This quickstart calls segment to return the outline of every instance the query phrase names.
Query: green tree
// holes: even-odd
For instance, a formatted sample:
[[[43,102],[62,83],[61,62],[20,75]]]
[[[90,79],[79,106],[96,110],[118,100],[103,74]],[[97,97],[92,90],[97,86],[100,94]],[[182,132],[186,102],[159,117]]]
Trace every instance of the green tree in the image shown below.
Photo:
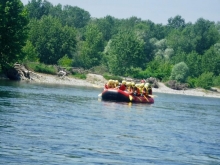
[[[218,76],[220,73],[220,49],[218,49],[217,43],[214,48],[214,46],[209,49],[210,50],[205,51],[204,55],[202,57],[201,64],[202,72],[211,72],[215,75],[213,76]]]
[[[30,40],[36,49],[39,55],[40,62],[42,62],[46,64],[57,64],[57,61],[65,55],[66,55],[70,58],[72,58],[76,45],[76,30],[67,26],[63,27],[59,19],[51,17],[52,16],[45,16],[40,20],[32,20],[29,26],[30,26],[29,40]]]
[[[189,76],[193,77],[197,77],[202,74],[202,56],[197,53],[194,51],[186,55],[185,53],[186,58],[185,61],[187,65],[189,68]]]
[[[64,25],[66,25],[77,28],[81,28],[87,25],[90,19],[90,15],[89,12],[82,9],[76,6],[74,7],[69,5],[65,5],[63,9],[62,22],[64,22]]]
[[[22,48],[25,44],[25,42],[27,38],[27,32],[28,16],[27,12],[24,8],[23,3],[19,0],[0,0],[0,65],[1,65],[3,69],[9,65],[11,65],[18,61],[18,60],[22,60],[24,58],[24,54],[22,54]]]
[[[113,17],[108,15],[109,16],[107,16],[103,18],[97,19],[93,21],[98,27],[101,32],[102,32],[104,41],[108,42],[112,37],[113,35],[117,33],[117,24],[116,26],[117,19]]]
[[[25,43],[27,44],[22,48],[23,53],[25,54],[25,58],[24,60],[32,62],[36,62],[39,61],[38,54],[36,50],[36,49],[29,40]]]
[[[61,4],[57,4],[59,5],[56,5],[50,8],[49,15],[53,16],[54,17],[59,18],[61,21],[62,22],[63,8]]]
[[[183,62],[181,62],[175,65],[174,66],[172,70],[170,79],[173,80],[177,80],[179,82],[185,82],[187,77],[188,77],[189,69],[187,65]]]
[[[80,58],[80,62],[83,67],[88,69],[92,67],[97,66],[99,65],[102,59],[102,54],[104,47],[103,40],[103,36],[101,32],[99,31],[98,27],[94,24],[89,24],[86,28],[85,37],[85,41],[83,41],[82,46],[80,51],[81,51],[79,58]]]
[[[89,12],[82,9],[76,6],[72,7],[74,6],[67,5],[63,7],[61,6],[63,5],[59,4],[55,6],[50,8],[49,15],[50,15],[59,19],[64,27],[66,25],[68,26],[78,28],[82,28],[87,25],[90,20],[90,16]]]
[[[107,60],[107,64],[109,68],[110,72],[111,72],[116,75],[129,75],[135,67],[136,68],[143,68],[144,65],[145,67],[146,61],[144,53],[144,42],[143,40],[138,38],[138,37],[134,32],[130,30],[125,30],[127,31],[120,31],[112,40],[110,44],[110,48],[106,51]]]
[[[173,48],[175,52],[182,51],[186,53],[189,53],[196,50],[196,46],[197,42],[196,34],[192,26],[188,26],[183,29],[175,29],[171,31],[167,37],[167,42],[169,47]]]
[[[182,28],[186,27],[185,26],[185,20],[179,15],[175,16],[173,19],[172,17],[168,19],[168,26],[175,29]]]
[[[164,59],[155,58],[155,59],[148,63],[147,66],[146,70],[144,72],[145,76],[141,78],[155,77],[159,79],[159,80],[163,80],[165,81],[169,79],[171,72],[172,68],[172,64],[168,61]]]
[[[46,0],[33,0],[29,1],[27,5],[25,7],[27,8],[29,15],[30,18],[41,19],[41,17],[49,14],[50,10],[53,6],[51,3]]]
[[[196,40],[197,42],[195,50],[200,54],[202,54],[217,42],[220,38],[220,34],[217,29],[214,23],[214,22],[209,21],[202,18],[198,19],[194,26],[193,30],[196,35]]]

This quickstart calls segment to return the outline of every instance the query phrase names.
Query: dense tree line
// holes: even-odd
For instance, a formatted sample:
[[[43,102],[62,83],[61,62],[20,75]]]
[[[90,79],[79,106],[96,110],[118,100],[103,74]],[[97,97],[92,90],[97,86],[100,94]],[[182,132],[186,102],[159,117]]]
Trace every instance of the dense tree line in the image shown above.
[[[9,12],[14,8],[9,4],[13,5],[17,4],[19,9],[18,14],[14,17],[22,20],[15,22],[23,26],[16,26],[12,29],[20,35],[13,33],[5,32],[8,19],[2,20],[0,25],[1,59],[1,65],[6,61],[15,61],[21,59],[31,61],[37,61],[47,64],[57,64],[66,66],[81,67],[86,69],[99,68],[115,75],[126,76],[130,76],[138,78],[147,78],[152,76],[164,81],[171,79],[184,83],[188,83],[191,87],[198,86],[208,88],[213,85],[220,86],[220,22],[214,22],[200,18],[194,23],[187,22],[179,15],[169,18],[166,25],[156,24],[149,20],[142,20],[136,17],[131,17],[127,19],[118,19],[108,15],[103,18],[92,18],[88,12],[81,8],[67,5],[63,6],[60,4],[54,6],[48,0],[31,0],[24,8],[19,0],[12,1],[2,1],[0,7],[0,18],[6,18],[6,16],[13,16],[14,12]],[[16,43],[19,37],[22,41],[15,47],[6,42],[7,37]],[[11,51],[7,51],[7,43],[9,46]],[[26,26],[28,17],[30,23]],[[28,35],[23,34],[28,32]],[[26,45],[23,44],[26,40]]]

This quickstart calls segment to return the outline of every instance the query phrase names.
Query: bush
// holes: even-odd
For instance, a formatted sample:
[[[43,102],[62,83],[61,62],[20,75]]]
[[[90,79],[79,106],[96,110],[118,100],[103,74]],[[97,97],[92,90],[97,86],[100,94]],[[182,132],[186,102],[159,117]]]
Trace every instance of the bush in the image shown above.
[[[211,72],[206,72],[202,74],[198,77],[196,84],[197,87],[200,87],[206,89],[210,89],[213,85],[213,73]]]
[[[68,56],[66,55],[64,56],[60,59],[58,61],[58,65],[62,66],[63,67],[71,67],[72,65],[72,59],[68,58]]]
[[[188,86],[189,88],[193,88],[197,86],[196,85],[197,79],[196,78],[188,77],[187,80]]]
[[[186,82],[186,78],[188,77],[189,69],[187,65],[183,62],[179,62],[181,63],[176,64],[173,68],[172,70],[170,79],[173,80],[177,80],[179,82]]]
[[[141,71],[133,75],[133,78],[141,79],[145,79],[150,77],[150,73],[149,75],[148,73],[145,69],[145,71]]]
[[[218,76],[213,78],[214,80],[213,81],[213,85],[216,87],[220,87],[220,75]]]

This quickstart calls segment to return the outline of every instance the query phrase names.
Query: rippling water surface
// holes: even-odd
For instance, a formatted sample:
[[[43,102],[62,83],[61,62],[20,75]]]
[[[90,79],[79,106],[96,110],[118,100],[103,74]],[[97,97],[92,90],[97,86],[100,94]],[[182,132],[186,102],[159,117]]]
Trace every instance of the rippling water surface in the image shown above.
[[[101,89],[52,85],[44,85],[28,84],[16,82],[11,82],[0,80],[0,164],[63,164],[154,164],[169,165],[173,164],[177,165],[196,164],[220,164],[220,99],[155,93],[157,96],[153,105],[106,102],[99,100],[97,96],[101,91]]]

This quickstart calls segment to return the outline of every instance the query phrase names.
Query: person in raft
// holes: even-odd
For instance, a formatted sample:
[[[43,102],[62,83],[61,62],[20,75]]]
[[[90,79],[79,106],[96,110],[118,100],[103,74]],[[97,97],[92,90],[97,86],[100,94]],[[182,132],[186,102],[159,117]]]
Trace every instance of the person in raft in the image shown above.
[[[144,86],[142,94],[143,96],[147,96],[152,95],[152,88],[150,84],[148,83],[147,82]]]
[[[140,84],[135,84],[135,85],[133,89],[134,92],[133,93],[134,96],[140,96],[141,95],[140,88]]]
[[[125,91],[126,89],[126,81],[123,80],[119,88],[120,90]]]
[[[142,96],[143,96],[147,97],[148,95],[148,84],[150,83],[145,83],[145,84],[142,91]]]
[[[129,88],[127,89],[130,94],[133,94],[134,93],[134,89],[135,83],[134,82],[130,82],[129,84]]]

